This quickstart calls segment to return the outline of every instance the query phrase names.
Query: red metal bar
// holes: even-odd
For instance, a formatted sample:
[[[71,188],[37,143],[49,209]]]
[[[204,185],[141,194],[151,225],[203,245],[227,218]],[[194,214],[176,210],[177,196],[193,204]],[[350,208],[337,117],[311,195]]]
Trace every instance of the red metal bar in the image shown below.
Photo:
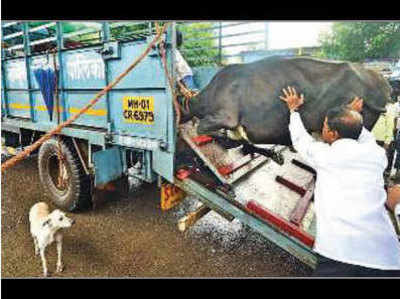
[[[228,165],[220,167],[217,169],[220,174],[226,176],[233,172],[234,170],[232,166],[231,165]]]
[[[206,135],[199,135],[199,136],[192,138],[192,140],[197,146],[201,146],[206,144],[212,141],[214,139],[210,136]]]
[[[183,180],[189,177],[191,173],[191,171],[186,169],[179,169],[176,174],[176,176],[179,180]]]
[[[304,196],[298,200],[295,207],[292,212],[289,219],[290,221],[291,222],[299,226],[304,217],[313,198],[315,182],[313,178],[307,185],[306,190],[307,188],[307,190]]]
[[[276,181],[287,187],[293,191],[297,193],[302,196],[304,196],[305,195],[307,190],[291,182],[280,176],[276,176]]]
[[[227,175],[244,166],[249,163],[253,160],[260,156],[261,155],[255,155],[253,159],[251,156],[252,155],[246,155],[240,159],[228,165],[223,166],[219,168],[218,167],[218,172],[222,175],[226,176]]]
[[[295,159],[291,159],[293,160],[291,162],[295,165],[313,174],[314,175],[316,175],[316,171],[311,167]]]
[[[271,212],[267,209],[261,206],[253,201],[249,201],[246,206],[248,208],[264,219],[264,220],[281,230],[296,238],[306,245],[312,247],[315,241],[313,237],[309,234],[295,225],[287,221],[283,218]]]

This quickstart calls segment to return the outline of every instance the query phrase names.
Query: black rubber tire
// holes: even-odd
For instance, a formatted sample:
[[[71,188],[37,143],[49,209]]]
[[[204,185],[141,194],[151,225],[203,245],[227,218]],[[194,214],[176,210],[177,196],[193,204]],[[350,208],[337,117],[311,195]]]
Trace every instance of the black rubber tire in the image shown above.
[[[65,157],[65,164],[69,179],[68,180],[66,188],[63,190],[58,189],[55,184],[51,171],[51,163],[57,159],[58,140],[56,138],[52,138],[42,144],[39,151],[38,160],[39,176],[45,193],[57,207],[65,211],[74,212],[85,210],[91,207],[91,190],[90,177],[86,175],[76,152],[71,141],[69,140],[60,140],[61,150]]]

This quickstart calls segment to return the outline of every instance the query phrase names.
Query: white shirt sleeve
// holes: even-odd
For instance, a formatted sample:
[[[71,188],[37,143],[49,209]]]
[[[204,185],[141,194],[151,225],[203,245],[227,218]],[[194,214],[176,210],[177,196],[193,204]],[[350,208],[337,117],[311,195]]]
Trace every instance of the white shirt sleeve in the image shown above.
[[[364,127],[363,127],[360,135],[357,141],[358,141],[358,143],[366,145],[372,145],[377,146],[376,139],[373,133],[372,133],[367,129]],[[381,150],[382,154],[382,158],[381,162],[382,164],[384,169],[387,167],[388,161],[385,151],[382,149]],[[380,148],[379,145],[378,148]]]
[[[328,144],[314,140],[314,138],[308,133],[303,124],[299,112],[292,112],[290,116],[289,130],[290,132],[292,142],[294,147],[306,162],[310,164],[310,166],[316,168],[319,166],[323,165],[326,160],[329,156],[328,151],[330,148]]]
[[[177,74],[177,79],[178,81],[183,79],[184,77],[189,76],[193,76],[193,73],[190,67],[179,51],[179,50],[176,49],[174,53],[174,59],[175,67]]]

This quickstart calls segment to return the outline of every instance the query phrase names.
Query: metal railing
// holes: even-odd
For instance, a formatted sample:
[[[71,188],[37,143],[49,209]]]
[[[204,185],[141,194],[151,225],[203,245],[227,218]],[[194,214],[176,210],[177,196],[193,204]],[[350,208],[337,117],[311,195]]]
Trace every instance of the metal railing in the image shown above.
[[[48,48],[61,47],[61,49],[68,49],[88,46],[108,41],[118,40],[122,41],[131,40],[142,40],[156,33],[154,22],[144,21],[86,22],[59,22],[50,21],[46,22],[6,22],[2,23],[3,51],[7,57],[18,57],[43,52]],[[223,65],[243,62],[242,53],[251,50],[265,50],[267,33],[265,22],[211,22],[199,21],[197,22],[177,22],[177,29],[183,33],[183,44],[180,49],[183,55],[191,66]]]
[[[242,56],[242,52],[254,50],[265,50],[267,43],[267,36],[266,23],[262,22],[209,22],[202,21],[198,22],[178,22],[178,30],[182,32],[183,38],[183,43],[179,50],[191,66],[224,65],[243,62]]]
[[[39,54],[56,47],[62,50],[89,46],[107,41],[118,40],[122,41],[144,39],[157,33],[153,22],[144,21],[142,22],[59,22],[49,21],[47,22],[2,22],[2,50],[3,58],[15,58]]]

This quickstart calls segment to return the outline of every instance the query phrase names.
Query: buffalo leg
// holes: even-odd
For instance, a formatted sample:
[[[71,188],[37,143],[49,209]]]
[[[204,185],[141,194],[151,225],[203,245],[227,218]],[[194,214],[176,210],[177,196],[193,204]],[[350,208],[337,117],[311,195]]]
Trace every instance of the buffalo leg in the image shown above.
[[[226,149],[234,148],[238,147],[242,145],[241,151],[243,155],[247,155],[250,154],[252,158],[254,158],[254,154],[257,153],[265,156],[272,159],[273,160],[280,165],[283,165],[284,161],[283,157],[281,153],[278,153],[273,150],[261,148],[255,146],[247,142],[233,140],[226,137],[216,136],[214,136],[215,141]]]
[[[244,143],[243,145],[242,152],[244,155],[257,153],[265,156],[272,159],[274,161],[280,165],[284,165],[284,159],[281,153],[278,153],[273,150],[261,148],[254,146],[249,143]]]
[[[242,145],[244,143],[239,141],[230,139],[228,137],[222,136],[213,136],[214,140],[224,148],[227,149],[236,148]]]
[[[237,119],[234,119],[231,115],[223,113],[217,113],[215,114],[210,114],[201,119],[197,128],[197,133],[200,135],[209,135],[214,137],[218,136],[225,137],[225,134],[221,132],[221,128],[231,129],[231,130],[237,127],[238,123]]]

